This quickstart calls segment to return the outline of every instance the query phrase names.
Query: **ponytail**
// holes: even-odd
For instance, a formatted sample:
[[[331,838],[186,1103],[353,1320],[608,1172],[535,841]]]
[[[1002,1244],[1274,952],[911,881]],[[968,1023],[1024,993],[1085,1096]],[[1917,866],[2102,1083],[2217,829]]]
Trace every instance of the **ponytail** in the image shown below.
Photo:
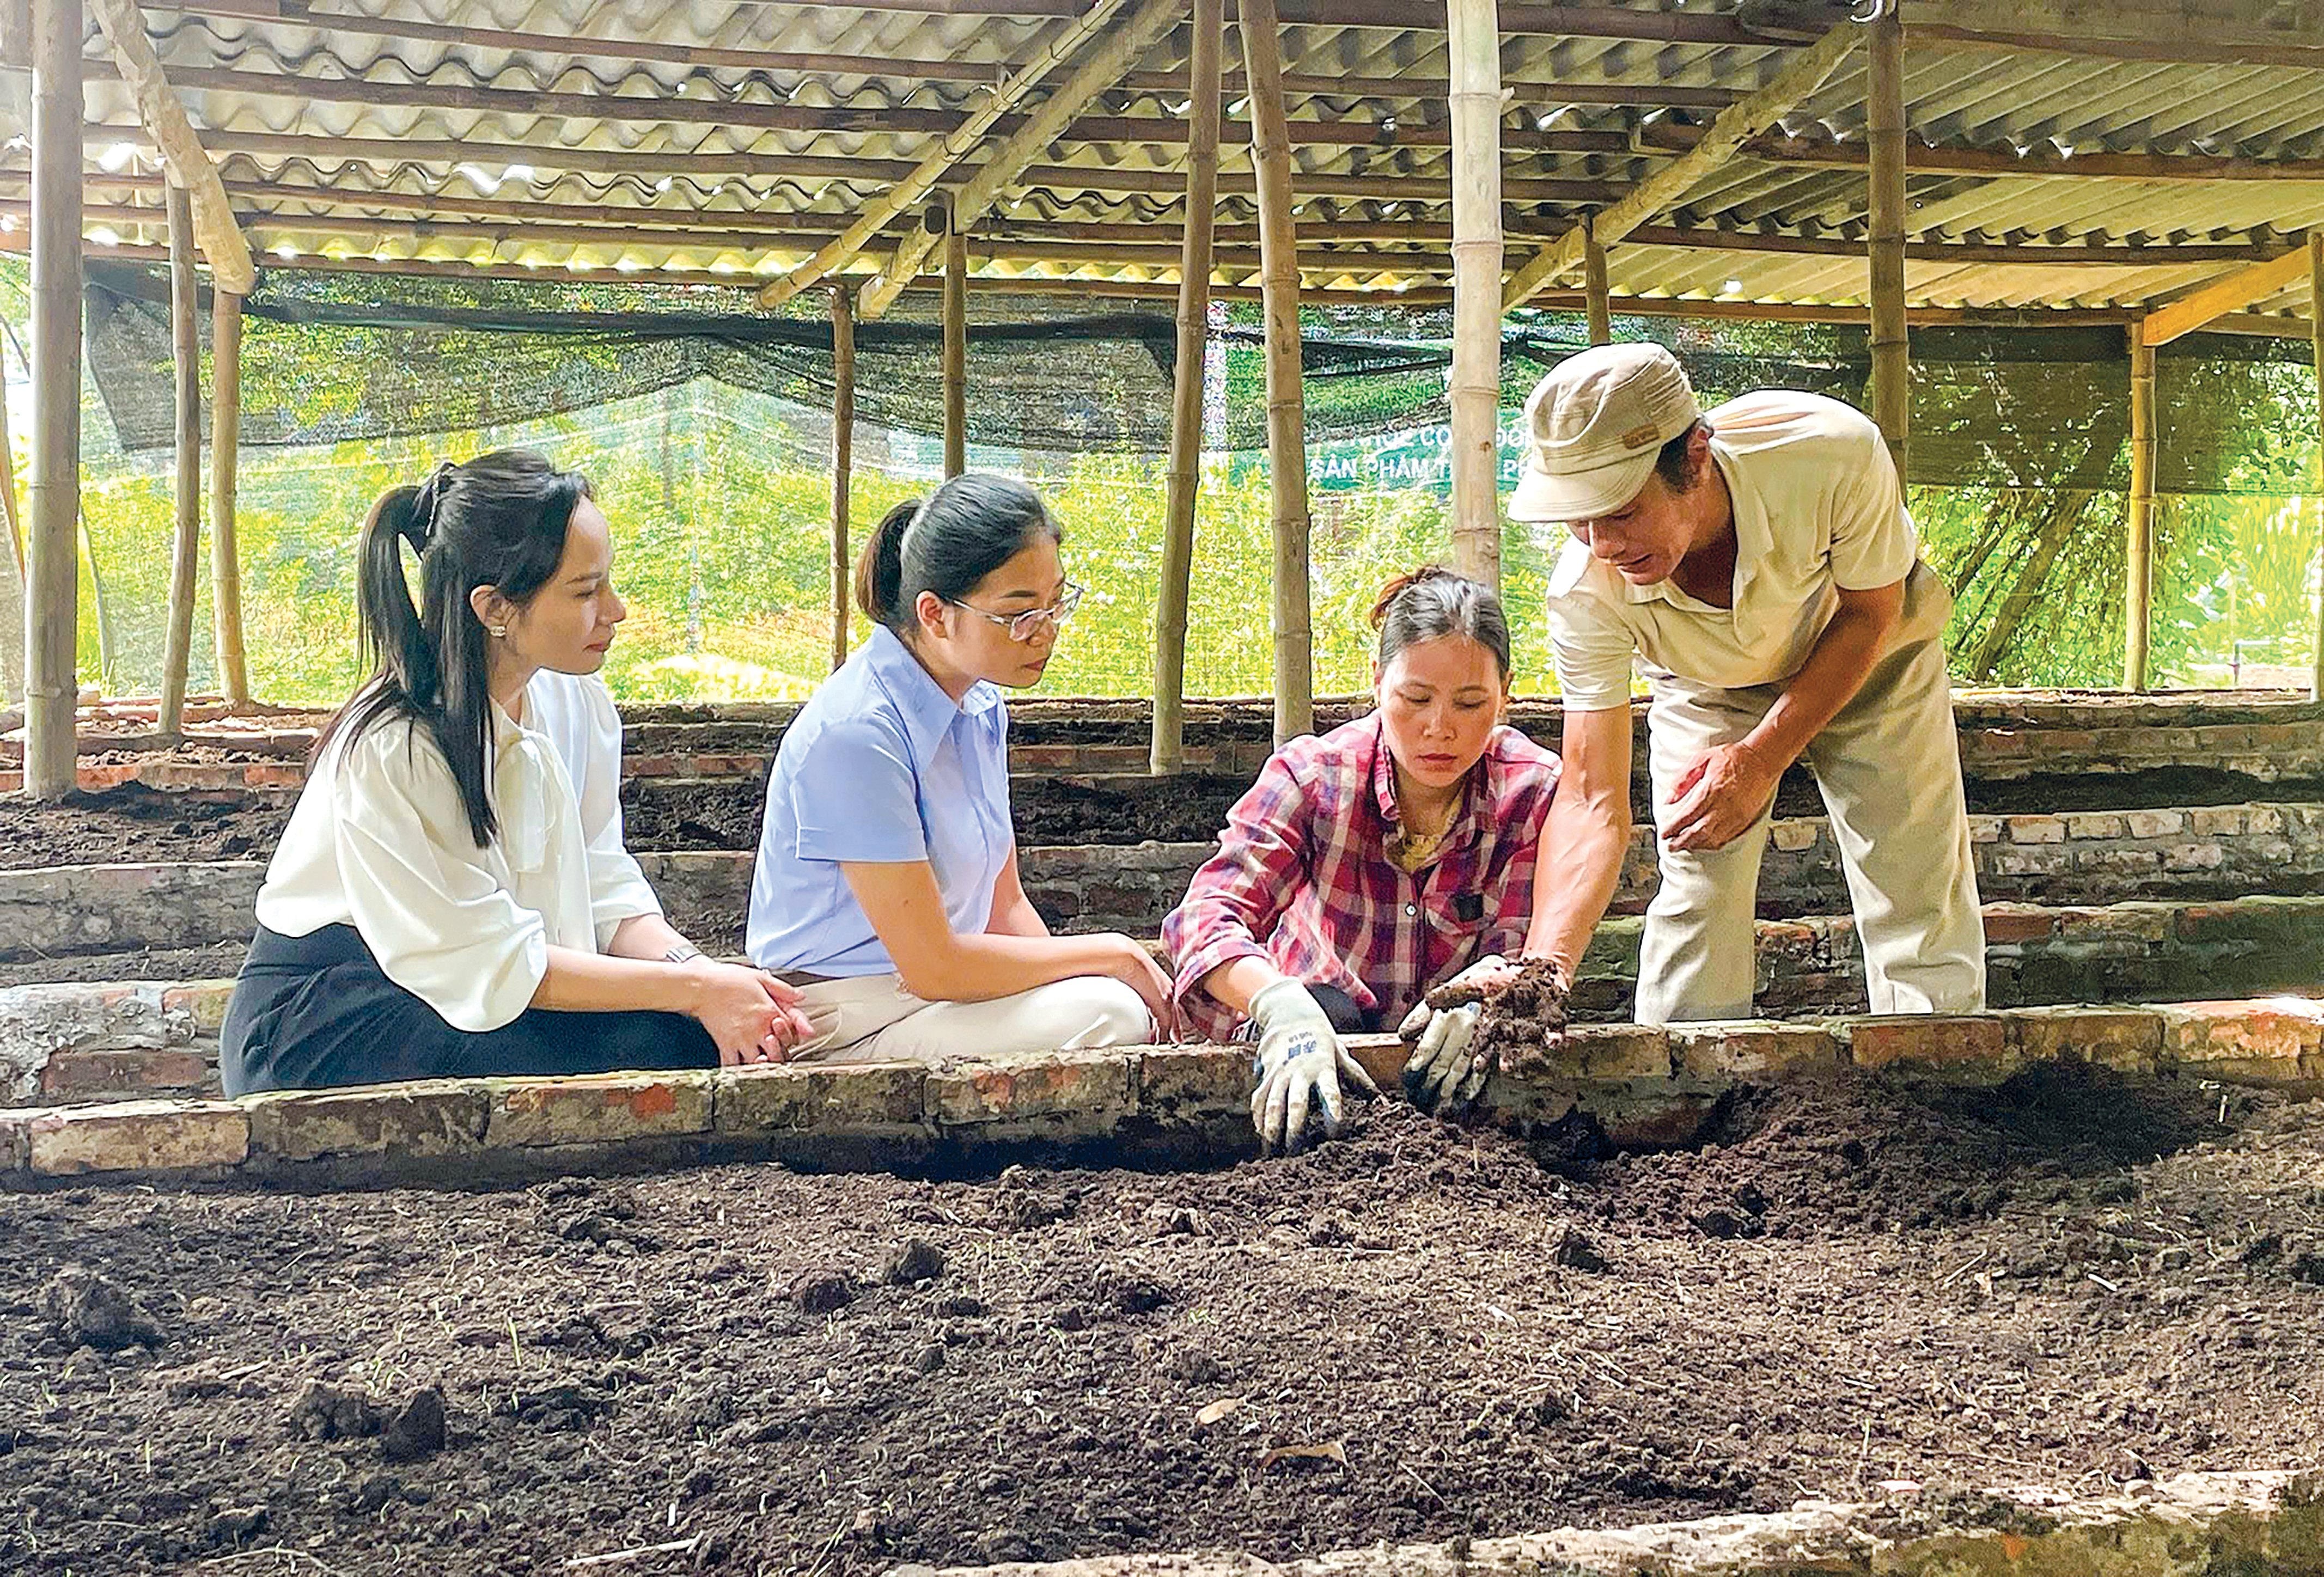
[[[910,627],[909,611],[899,608],[901,598],[903,539],[911,522],[922,509],[921,500],[908,500],[891,508],[881,521],[859,557],[853,585],[856,604],[869,619],[902,633]]]
[[[392,488],[374,503],[361,532],[356,578],[359,656],[365,665],[407,696],[432,696],[438,688],[437,655],[428,641],[407,580],[401,549],[410,541],[416,554],[425,552],[427,523],[418,512],[425,489],[410,484]]]

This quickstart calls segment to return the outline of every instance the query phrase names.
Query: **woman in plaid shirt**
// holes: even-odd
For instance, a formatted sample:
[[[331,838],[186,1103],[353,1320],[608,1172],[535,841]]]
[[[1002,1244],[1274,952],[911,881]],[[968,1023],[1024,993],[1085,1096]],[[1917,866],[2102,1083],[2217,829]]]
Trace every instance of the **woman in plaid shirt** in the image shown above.
[[[1374,1087],[1338,1038],[1396,1025],[1427,991],[1483,958],[1520,949],[1530,921],[1536,848],[1559,773],[1559,758],[1501,723],[1510,680],[1510,641],[1503,609],[1493,590],[1432,566],[1388,584],[1374,609],[1376,710],[1319,737],[1295,739],[1277,752],[1231,810],[1219,844],[1163,927],[1185,1024],[1212,1039],[1227,1040],[1247,1019],[1259,1042],[1252,1119],[1268,1149],[1296,1148],[1305,1135],[1310,1102],[1320,1107],[1324,1135],[1341,1128],[1341,1080]]]

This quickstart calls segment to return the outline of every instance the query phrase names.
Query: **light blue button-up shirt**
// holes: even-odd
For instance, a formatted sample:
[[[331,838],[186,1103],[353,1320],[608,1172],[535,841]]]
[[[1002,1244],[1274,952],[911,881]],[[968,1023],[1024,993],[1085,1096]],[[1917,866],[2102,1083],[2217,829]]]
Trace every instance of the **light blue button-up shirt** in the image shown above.
[[[770,775],[750,905],[746,951],[759,967],[847,978],[891,972],[896,966],[845,881],[840,862],[897,863],[927,861],[931,866],[954,933],[982,934],[991,919],[995,885],[1015,845],[1009,798],[1006,708],[996,687],[980,681],[955,705],[891,630],[877,626],[867,641],[810,699],[787,732]]]

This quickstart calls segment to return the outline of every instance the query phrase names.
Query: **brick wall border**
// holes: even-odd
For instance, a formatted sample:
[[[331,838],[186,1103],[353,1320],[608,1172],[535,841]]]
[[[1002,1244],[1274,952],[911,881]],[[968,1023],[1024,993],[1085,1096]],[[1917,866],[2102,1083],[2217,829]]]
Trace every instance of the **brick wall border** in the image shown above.
[[[220,1100],[147,1100],[0,1111],[0,1186],[38,1186],[62,1179],[309,1176],[350,1182],[662,1164],[721,1157],[768,1157],[806,1165],[916,1169],[994,1150],[1067,1149],[1102,1161],[1249,1153],[1247,1049],[1199,1046],[1068,1052],[927,1065],[884,1063],[534,1079],[442,1081]],[[1960,1017],[1861,1017],[1795,1024],[1754,1021],[1661,1028],[1626,1025],[1578,1028],[1557,1077],[1493,1080],[1485,1101],[1503,1120],[1523,1124],[1588,1111],[1624,1145],[1684,1143],[1720,1093],[1740,1081],[1828,1076],[1848,1067],[1943,1085],[1991,1085],[2038,1063],[2091,1065],[2130,1075],[2324,1090],[2324,1000],[2275,998],[2143,1007],[2059,1007]],[[1392,1037],[1369,1037],[1351,1047],[1385,1088],[1393,1089],[1404,1051]]]

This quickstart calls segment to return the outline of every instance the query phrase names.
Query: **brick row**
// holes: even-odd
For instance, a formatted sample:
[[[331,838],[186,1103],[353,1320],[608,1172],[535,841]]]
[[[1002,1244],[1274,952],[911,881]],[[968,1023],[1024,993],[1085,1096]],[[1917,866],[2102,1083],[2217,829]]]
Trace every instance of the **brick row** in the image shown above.
[[[18,1183],[50,1177],[267,1172],[337,1159],[427,1164],[518,1152],[589,1165],[609,1155],[675,1142],[696,1151],[845,1142],[902,1159],[939,1148],[1108,1141],[1127,1134],[1208,1144],[1247,1143],[1248,1050],[1191,1046],[1056,1053],[928,1065],[898,1063],[543,1079],[457,1080],[221,1100],[146,1100],[0,1111],[0,1176]],[[1946,1084],[1996,1083],[2038,1063],[2088,1064],[2124,1074],[2306,1087],[2324,1083],[2324,1002],[2278,998],[2262,1001],[2197,1001],[2152,1008],[2043,1008],[1963,1017],[1854,1018],[1791,1025],[1763,1021],[1653,1028],[1628,1025],[1575,1029],[1561,1067],[1539,1077],[1493,1080],[1486,1104],[1513,1120],[1589,1111],[1629,1143],[1667,1140],[1737,1080],[1821,1075],[1847,1066]],[[1368,1037],[1355,1052],[1390,1087],[1404,1050],[1391,1037]]]

